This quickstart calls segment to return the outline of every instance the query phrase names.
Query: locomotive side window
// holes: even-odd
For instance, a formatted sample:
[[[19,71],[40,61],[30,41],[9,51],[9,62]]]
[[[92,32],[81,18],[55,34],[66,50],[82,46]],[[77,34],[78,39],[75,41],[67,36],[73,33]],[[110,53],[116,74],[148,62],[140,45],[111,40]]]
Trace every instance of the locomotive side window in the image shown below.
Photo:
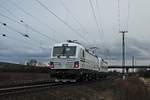
[[[80,53],[80,58],[83,59],[84,59],[85,55],[85,54],[84,50],[81,50]]]
[[[85,54],[84,49],[82,53],[83,59],[85,56]]]
[[[76,52],[76,46],[56,46],[58,47],[54,47],[53,50],[53,56],[75,56]]]

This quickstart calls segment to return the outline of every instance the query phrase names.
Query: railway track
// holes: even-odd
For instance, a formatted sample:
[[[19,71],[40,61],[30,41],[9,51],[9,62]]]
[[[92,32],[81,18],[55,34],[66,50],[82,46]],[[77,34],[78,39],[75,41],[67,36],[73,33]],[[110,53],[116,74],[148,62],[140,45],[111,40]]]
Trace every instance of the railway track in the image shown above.
[[[10,96],[15,94],[24,93],[30,93],[36,91],[34,92],[43,91],[44,89],[48,89],[52,87],[60,87],[58,88],[64,87],[80,85],[86,84],[90,84],[94,82],[97,82],[95,81],[88,81],[74,82],[65,82],[67,81],[61,82],[57,82],[54,81],[50,82],[45,82],[37,84],[30,84],[26,85],[22,86],[24,85],[18,86],[16,86],[4,88],[0,88],[0,97],[6,96]]]
[[[111,80],[115,79],[113,77],[109,77],[108,79],[97,80],[87,81],[82,81],[78,82],[72,81],[68,82],[68,80],[63,80],[62,82],[62,79],[59,83],[59,81],[57,82],[53,80],[52,82],[52,80],[48,81],[42,81],[44,82],[39,81],[41,82],[34,84],[36,83],[24,84],[23,86],[23,84],[15,86],[6,87],[4,88],[0,88],[0,97],[3,96],[7,96],[20,93],[26,93],[30,92],[35,91],[35,92],[44,90],[45,89],[49,89],[51,87],[58,87],[59,85],[59,87],[63,86],[61,87],[68,86],[73,86],[85,84],[90,84],[94,82],[107,80]]]
[[[56,86],[64,85],[64,83],[60,82],[47,82],[45,83],[44,81],[43,83],[37,84],[23,85],[25,86],[20,85],[22,86],[16,86],[5,88],[0,88],[0,96],[4,96],[11,95],[18,93],[22,93],[34,91],[38,89],[44,89],[45,87],[45,89],[49,87]]]

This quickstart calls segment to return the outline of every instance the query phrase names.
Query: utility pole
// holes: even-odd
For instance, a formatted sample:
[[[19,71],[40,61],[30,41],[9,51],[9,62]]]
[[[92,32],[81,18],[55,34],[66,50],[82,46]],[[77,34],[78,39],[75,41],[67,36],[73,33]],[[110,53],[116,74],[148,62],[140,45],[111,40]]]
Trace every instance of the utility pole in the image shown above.
[[[125,38],[125,33],[128,33],[128,31],[119,31],[119,33],[122,33],[122,68],[123,68],[122,72],[124,75],[125,71],[125,40],[124,36]]]
[[[132,56],[132,61],[133,73],[134,71],[134,56]]]

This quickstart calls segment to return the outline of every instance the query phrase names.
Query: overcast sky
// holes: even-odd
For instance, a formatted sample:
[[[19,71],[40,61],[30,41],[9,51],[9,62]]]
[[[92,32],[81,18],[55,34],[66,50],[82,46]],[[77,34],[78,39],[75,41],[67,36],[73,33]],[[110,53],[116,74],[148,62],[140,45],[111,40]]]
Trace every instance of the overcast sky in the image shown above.
[[[143,60],[148,61],[144,64],[148,64],[150,57],[150,39],[149,41],[150,33],[150,17],[149,8],[150,0],[128,0],[110,0],[0,0],[0,23],[6,23],[6,26],[0,24],[0,61],[19,62],[23,62],[33,58],[37,59],[41,61],[45,62],[49,60],[51,46],[56,43],[61,42],[68,40],[78,40],[86,46],[98,46],[97,54],[102,57],[111,59],[112,60],[120,60],[121,56],[121,34],[117,32],[120,30],[127,30],[128,32],[125,37],[126,45],[126,59],[131,59],[132,56],[139,60]],[[46,8],[40,5],[38,1],[43,4]],[[2,34],[6,34],[6,37],[2,36]],[[28,35],[28,38],[22,35]],[[93,13],[92,6],[94,10]]]

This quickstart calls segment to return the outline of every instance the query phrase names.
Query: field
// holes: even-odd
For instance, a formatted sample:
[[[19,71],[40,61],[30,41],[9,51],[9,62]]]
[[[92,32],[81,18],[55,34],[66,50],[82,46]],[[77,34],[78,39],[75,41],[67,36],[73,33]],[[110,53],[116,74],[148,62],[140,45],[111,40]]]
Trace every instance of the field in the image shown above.
[[[126,80],[119,79],[119,78],[112,81],[109,80],[101,81],[77,83],[74,85],[67,85],[55,87],[50,87],[47,89],[29,92],[27,93],[22,93],[16,94],[12,96],[6,96],[1,98],[1,100],[150,100],[150,91],[146,85],[142,80],[137,77],[131,77]]]
[[[46,88],[47,89],[36,89],[31,91],[19,93],[13,94],[15,95],[0,96],[0,100],[150,100],[150,80],[147,76],[146,78],[135,76],[131,76],[124,80],[119,77],[116,76],[115,73],[111,73],[111,77],[114,75],[113,77],[106,80],[97,81],[79,82],[72,85],[64,85]],[[50,78],[48,71],[50,69],[44,68],[37,68],[36,72],[34,67],[30,66],[26,66],[14,65],[16,67],[11,67],[13,65],[6,64],[1,64],[0,67],[0,86],[3,87],[4,85],[7,86],[22,82],[25,83],[23,82],[37,81],[45,79],[45,80]]]

